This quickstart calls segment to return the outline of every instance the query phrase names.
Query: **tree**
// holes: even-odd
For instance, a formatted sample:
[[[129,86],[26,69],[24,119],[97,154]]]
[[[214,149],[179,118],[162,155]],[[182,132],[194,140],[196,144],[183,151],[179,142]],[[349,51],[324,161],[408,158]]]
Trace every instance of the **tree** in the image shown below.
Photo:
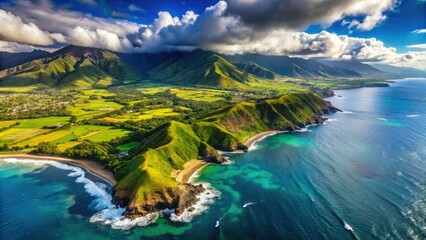
[[[2,146],[0,146],[0,151],[9,151],[10,149],[8,145],[9,144],[5,144]]]
[[[60,152],[56,144],[49,142],[42,142],[37,145],[35,152],[44,154],[55,155],[59,153]]]
[[[77,117],[74,115],[73,114],[70,118],[70,123],[76,123],[77,121]]]

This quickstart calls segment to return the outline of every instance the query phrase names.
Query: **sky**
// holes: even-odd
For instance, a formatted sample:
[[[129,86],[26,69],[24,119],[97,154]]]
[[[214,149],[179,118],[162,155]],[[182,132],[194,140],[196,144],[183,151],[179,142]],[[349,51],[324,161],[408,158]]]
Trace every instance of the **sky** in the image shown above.
[[[69,44],[101,48],[121,52],[154,52],[180,50],[191,50],[199,48],[229,54],[252,53],[308,58],[323,58],[341,60],[356,60],[372,63],[383,63],[426,70],[426,0],[203,0],[149,0],[131,1],[83,0],[69,1],[37,0],[33,1],[13,0],[0,0],[0,51],[23,52],[38,49],[53,51]]]

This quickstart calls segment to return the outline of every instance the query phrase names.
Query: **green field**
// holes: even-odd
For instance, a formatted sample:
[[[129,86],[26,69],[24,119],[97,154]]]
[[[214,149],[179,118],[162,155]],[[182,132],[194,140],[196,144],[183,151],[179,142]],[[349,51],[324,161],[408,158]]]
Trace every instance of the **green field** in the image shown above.
[[[76,104],[73,106],[68,107],[68,110],[71,111],[71,114],[76,116],[79,120],[83,120],[90,119],[96,116],[104,114],[122,108],[123,106],[114,102],[109,102],[102,99],[97,99],[99,100],[85,100],[89,102],[84,102]]]
[[[42,142],[52,142],[58,144],[62,144],[61,146],[68,146],[76,145],[74,141],[89,140],[93,142],[98,142],[109,141],[116,138],[125,136],[130,133],[130,131],[121,129],[116,129],[112,127],[91,125],[85,125],[73,126],[69,129],[63,130],[59,129],[57,130],[41,129],[40,126],[43,125],[41,120],[38,121],[34,120],[23,120],[24,124],[0,132],[0,144],[8,144],[12,146],[23,147],[27,146],[33,147]],[[70,145],[66,144],[72,142],[74,143]],[[34,126],[31,129],[30,126]]]
[[[160,118],[170,116],[175,116],[180,114],[175,112],[170,108],[161,108],[159,109],[149,110],[142,113],[132,113],[118,116],[114,117],[108,117],[104,118],[104,120],[112,122],[135,121],[138,121],[150,119],[155,118]]]
[[[223,100],[223,97],[222,97],[224,93],[229,92],[224,90],[204,89],[192,89],[194,88],[188,89],[179,89],[173,88],[171,89],[170,89],[172,93],[176,94],[179,98],[189,99],[197,101],[206,101],[210,102],[214,101]]]
[[[136,142],[131,142],[121,145],[117,146],[117,149],[121,151],[128,151],[135,148],[140,146],[140,142],[138,142],[134,141]]]
[[[48,118],[28,119],[21,120],[17,121],[20,123],[15,127],[18,128],[36,128],[49,127],[53,127],[57,125],[58,124],[65,124],[69,123],[69,121],[70,117],[46,117]]]
[[[48,130],[33,128],[11,128],[4,131],[0,132],[0,144],[11,144],[19,142],[33,137],[39,135],[48,131]]]

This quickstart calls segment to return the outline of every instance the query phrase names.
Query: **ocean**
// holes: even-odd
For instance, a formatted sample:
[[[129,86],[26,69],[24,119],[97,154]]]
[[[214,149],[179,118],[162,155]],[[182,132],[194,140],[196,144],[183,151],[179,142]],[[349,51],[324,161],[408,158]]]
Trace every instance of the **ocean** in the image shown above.
[[[296,133],[281,133],[266,138],[258,142],[246,154],[228,154],[231,164],[225,165],[210,165],[203,169],[196,181],[210,183],[210,196],[203,197],[205,205],[201,205],[195,215],[173,221],[164,216],[155,216],[124,227],[113,223],[113,217],[122,212],[109,204],[111,189],[99,179],[87,174],[79,168],[50,162],[35,164],[31,161],[24,163],[12,160],[0,161],[0,239],[152,239],[426,239],[426,79],[397,80],[390,88],[365,88],[336,91],[336,96],[328,99],[344,112],[327,115],[328,121],[324,124],[310,127]],[[344,221],[353,228],[353,232],[344,229]],[[128,226],[137,224],[146,226]]]

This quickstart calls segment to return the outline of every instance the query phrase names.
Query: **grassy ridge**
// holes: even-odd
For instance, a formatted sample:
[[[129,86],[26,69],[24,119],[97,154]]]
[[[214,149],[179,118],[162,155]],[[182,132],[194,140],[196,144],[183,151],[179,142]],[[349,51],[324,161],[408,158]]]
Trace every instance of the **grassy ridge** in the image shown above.
[[[138,201],[149,199],[151,193],[161,190],[167,187],[174,187],[176,183],[175,179],[170,175],[174,169],[183,169],[183,165],[188,161],[194,159],[207,155],[209,152],[214,153],[214,149],[205,143],[195,134],[190,125],[174,121],[171,122],[160,128],[153,131],[152,134],[143,141],[139,149],[142,153],[131,161],[128,167],[129,172],[118,184],[115,188],[129,190],[135,196]]]
[[[31,61],[0,72],[0,86],[26,86],[37,85],[54,87],[58,87],[66,89],[73,88],[104,88],[112,85],[119,84],[125,81],[134,81],[139,78],[137,73],[128,64],[124,62],[116,55],[109,51],[92,48],[76,47],[71,45],[51,54],[47,57]]]
[[[116,190],[126,190],[133,199],[133,205],[149,199],[152,194],[167,188],[176,186],[176,181],[172,176],[172,172],[183,168],[184,164],[189,160],[207,158],[212,155],[217,156],[215,149],[234,149],[250,137],[265,130],[286,128],[299,124],[305,124],[306,120],[314,117],[329,109],[331,105],[315,94],[301,94],[289,94],[279,98],[268,100],[258,103],[250,103],[246,102],[212,112],[192,124],[186,124],[179,122],[173,121],[151,132],[141,143],[139,150],[140,154],[129,162],[126,176],[116,185]]]

